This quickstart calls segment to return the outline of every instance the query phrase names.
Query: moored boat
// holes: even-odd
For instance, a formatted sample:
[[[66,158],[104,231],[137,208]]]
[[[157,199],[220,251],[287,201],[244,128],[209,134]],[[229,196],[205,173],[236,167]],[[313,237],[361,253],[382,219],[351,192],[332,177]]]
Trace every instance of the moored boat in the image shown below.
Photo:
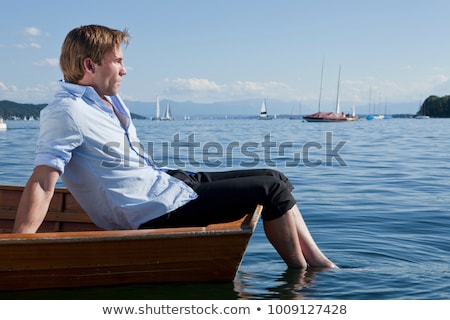
[[[340,113],[332,112],[319,112],[305,116],[303,116],[303,119],[309,122],[330,122],[345,121],[349,121],[348,116],[344,114]]]
[[[0,131],[3,131],[7,129],[7,125],[4,121],[2,117],[0,117]]]
[[[65,189],[56,189],[47,215],[37,234],[12,234],[11,232],[23,187],[9,186],[0,186],[0,290],[20,290],[46,288],[95,286],[149,283],[190,282],[229,282],[233,280],[242,260],[244,253],[258,221],[262,209],[259,205],[254,212],[250,212],[241,219],[233,222],[194,227],[137,230],[122,230],[106,231],[95,226],[84,212],[70,193]]]
[[[172,116],[170,109],[170,105],[168,102],[165,110],[164,115],[164,116],[159,119],[162,120],[174,120],[174,118]]]
[[[160,105],[159,96],[157,96],[156,99],[156,108],[155,117],[152,118],[152,120],[161,120],[160,109]]]
[[[303,116],[303,119],[308,122],[332,122],[349,121],[353,121],[358,119],[354,112],[354,106],[353,108],[353,112],[352,116],[351,116],[340,111],[340,82],[341,66],[339,68],[337,91],[336,108],[335,112],[324,112],[320,111],[320,105],[321,93],[319,96],[319,111],[315,113],[309,115]],[[323,64],[322,66],[321,89],[322,92],[323,67]]]
[[[267,109],[265,98],[262,102],[261,107],[260,114],[258,119],[261,120],[272,120],[273,118],[272,116],[268,114]]]

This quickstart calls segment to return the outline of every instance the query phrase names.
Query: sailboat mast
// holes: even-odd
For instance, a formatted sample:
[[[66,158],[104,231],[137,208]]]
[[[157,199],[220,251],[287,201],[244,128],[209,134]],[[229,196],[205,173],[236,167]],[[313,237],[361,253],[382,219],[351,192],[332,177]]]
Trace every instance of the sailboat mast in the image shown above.
[[[352,116],[354,119],[356,115],[355,106],[355,101],[356,97],[355,99],[355,93],[353,97],[352,112]]]
[[[340,112],[340,78],[341,70],[341,66],[339,66],[338,81],[337,87],[337,91],[336,108],[336,113],[339,114]]]
[[[157,96],[156,99],[156,119],[160,119],[160,107],[159,96]]]
[[[319,93],[318,110],[320,113],[321,105],[321,99],[323,84],[323,80],[324,64],[324,58],[322,62],[321,74],[320,89]]]

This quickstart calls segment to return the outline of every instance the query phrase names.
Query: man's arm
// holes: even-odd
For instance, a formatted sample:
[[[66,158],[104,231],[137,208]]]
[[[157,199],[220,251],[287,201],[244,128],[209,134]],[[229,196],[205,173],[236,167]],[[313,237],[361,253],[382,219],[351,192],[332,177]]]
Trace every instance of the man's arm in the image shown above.
[[[43,165],[35,168],[26,185],[19,204],[13,229],[13,233],[35,233],[43,221],[47,213],[49,205],[54,193],[55,186],[60,174],[59,170]]]

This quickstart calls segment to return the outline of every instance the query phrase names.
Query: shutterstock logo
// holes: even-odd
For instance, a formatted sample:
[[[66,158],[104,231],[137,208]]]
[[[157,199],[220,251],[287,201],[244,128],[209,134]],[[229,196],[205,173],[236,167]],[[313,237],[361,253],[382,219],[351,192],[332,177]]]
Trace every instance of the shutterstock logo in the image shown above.
[[[333,142],[332,132],[325,132],[324,142],[314,141],[309,141],[302,143],[291,141],[275,141],[270,133],[264,135],[260,141],[233,141],[226,143],[215,141],[209,141],[201,142],[196,139],[195,132],[183,137],[178,133],[174,135],[171,141],[147,142],[146,148],[141,144],[129,144],[127,140],[121,142],[109,142],[103,146],[103,151],[115,160],[111,161],[103,161],[102,165],[107,167],[128,166],[133,156],[139,155],[139,162],[143,167],[146,162],[146,154],[150,154],[155,165],[161,167],[193,168],[208,167],[212,168],[227,167],[241,167],[248,168],[264,166],[271,167],[295,167],[303,165],[307,167],[332,166],[348,166],[339,153],[346,143],[346,141]]]

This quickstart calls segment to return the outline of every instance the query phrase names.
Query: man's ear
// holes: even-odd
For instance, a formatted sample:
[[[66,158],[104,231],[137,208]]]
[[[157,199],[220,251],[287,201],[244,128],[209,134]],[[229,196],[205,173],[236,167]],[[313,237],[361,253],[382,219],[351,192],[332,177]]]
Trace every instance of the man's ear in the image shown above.
[[[84,67],[86,70],[91,72],[91,73],[95,72],[95,66],[93,60],[90,58],[85,58],[84,61]]]

